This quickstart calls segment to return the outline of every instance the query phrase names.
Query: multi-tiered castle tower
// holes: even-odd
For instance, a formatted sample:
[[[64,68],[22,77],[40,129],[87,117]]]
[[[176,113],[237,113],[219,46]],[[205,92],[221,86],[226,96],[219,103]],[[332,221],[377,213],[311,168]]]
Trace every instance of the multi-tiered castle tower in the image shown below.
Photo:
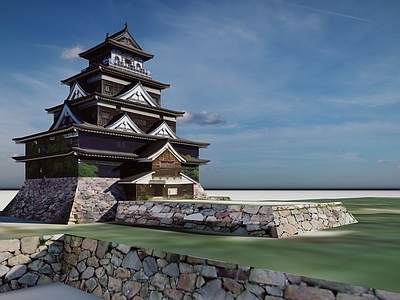
[[[49,114],[53,114],[54,120],[48,131],[13,139],[17,143],[25,144],[26,152],[24,156],[14,157],[17,161],[26,163],[26,180],[20,192],[3,212],[12,216],[61,223],[95,221],[112,219],[113,211],[116,201],[124,200],[167,199],[190,199],[195,197],[199,179],[199,165],[209,162],[199,158],[199,148],[208,147],[208,143],[192,141],[178,137],[176,133],[176,122],[185,112],[162,108],[161,92],[170,85],[153,80],[150,72],[145,67],[146,62],[154,56],[144,51],[131,35],[126,24],[124,29],[106,38],[103,42],[80,54],[79,56],[89,61],[88,67],[77,74],[61,81],[70,87],[68,96],[62,104],[46,109]],[[89,221],[83,212],[91,216]]]

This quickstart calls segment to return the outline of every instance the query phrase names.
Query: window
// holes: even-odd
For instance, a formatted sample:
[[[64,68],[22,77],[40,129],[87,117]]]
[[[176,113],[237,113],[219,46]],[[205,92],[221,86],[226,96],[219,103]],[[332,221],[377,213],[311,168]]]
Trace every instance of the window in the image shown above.
[[[175,166],[174,162],[161,162],[161,168],[169,169],[174,168],[174,164]]]
[[[117,141],[117,148],[125,148],[126,146],[125,147],[125,142],[123,141]]]
[[[108,123],[108,122],[111,118],[111,117],[110,113],[102,111],[100,117],[101,115],[101,124],[99,125],[104,125]]]

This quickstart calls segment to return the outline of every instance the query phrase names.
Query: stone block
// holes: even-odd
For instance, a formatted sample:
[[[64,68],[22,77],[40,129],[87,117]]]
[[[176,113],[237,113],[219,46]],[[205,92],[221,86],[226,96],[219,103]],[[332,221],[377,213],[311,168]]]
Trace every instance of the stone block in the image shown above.
[[[37,274],[31,273],[30,272],[25,274],[20,278],[18,279],[18,283],[21,284],[26,284],[28,286],[32,286],[36,285],[37,282],[39,277]]]
[[[140,283],[131,281],[128,281],[124,283],[122,289],[122,294],[126,296],[128,299],[132,299],[135,295],[137,295],[140,290],[142,285]]]
[[[270,285],[277,286],[284,286],[286,281],[286,278],[284,273],[280,272],[261,269],[256,268],[252,268],[250,272],[249,281],[251,282]]]
[[[376,289],[375,290],[375,295],[380,298],[378,299],[387,300],[400,300],[400,293],[398,293],[387,291]]]
[[[82,275],[82,279],[88,279],[92,277],[93,277],[94,273],[94,271],[95,271],[93,267],[88,267],[83,271]]]
[[[9,258],[8,261],[8,265],[10,266],[14,266],[28,264],[31,262],[31,258],[29,256],[21,254],[14,256]]]
[[[17,265],[15,266],[14,266],[9,270],[5,276],[4,281],[6,283],[18,278],[22,277],[27,271],[27,266],[23,265]]]
[[[7,274],[9,272],[10,268],[4,265],[0,265],[0,278]]]
[[[140,270],[142,266],[142,263],[139,258],[136,252],[136,251],[132,250],[134,251],[129,252],[122,261],[121,267],[128,268],[138,271],[136,270]]]
[[[170,276],[176,278],[178,278],[180,273],[180,271],[177,263],[174,262],[169,264],[162,269],[162,271],[165,275]]]
[[[158,271],[158,267],[155,259],[151,256],[146,256],[148,257],[144,258],[143,263],[142,261],[144,273],[149,277],[153,275]]]
[[[188,292],[193,292],[195,288],[196,280],[197,275],[192,273],[190,274],[185,273],[180,275],[177,287],[178,289],[187,291]]]
[[[35,252],[36,252],[37,248],[39,245],[40,241],[39,237],[25,237],[27,238],[22,238],[20,244],[21,242],[21,253],[26,254],[31,254]]]
[[[122,283],[121,279],[117,278],[116,278],[109,276],[108,279],[108,288],[111,292],[116,293],[120,292],[122,288]]]
[[[13,256],[13,254],[9,252],[1,252],[0,255],[0,263],[8,259]]]
[[[330,290],[300,285],[288,285],[284,293],[284,295],[285,299],[294,300],[311,300],[309,299],[318,300],[335,300],[335,295]]]
[[[0,252],[14,252],[18,250],[20,250],[20,240],[16,239],[12,239],[10,240],[1,240],[0,245]]]
[[[81,248],[90,251],[92,253],[96,251],[97,247],[97,240],[96,240],[89,238],[85,238],[82,242]]]

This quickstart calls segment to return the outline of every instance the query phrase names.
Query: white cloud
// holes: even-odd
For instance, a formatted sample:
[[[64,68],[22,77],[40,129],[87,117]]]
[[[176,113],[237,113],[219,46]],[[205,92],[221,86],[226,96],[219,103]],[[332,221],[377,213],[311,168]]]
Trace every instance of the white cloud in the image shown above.
[[[179,119],[178,120],[179,123],[195,123],[201,125],[213,125],[226,124],[227,122],[221,118],[221,116],[217,113],[209,113],[206,111],[204,111],[200,113],[196,112],[185,112],[184,117]]]
[[[379,163],[386,163],[388,162],[384,159],[380,159],[376,162]]]
[[[64,59],[74,59],[79,57],[79,53],[83,52],[83,48],[81,46],[77,45],[77,46],[70,48],[65,49],[60,56]]]

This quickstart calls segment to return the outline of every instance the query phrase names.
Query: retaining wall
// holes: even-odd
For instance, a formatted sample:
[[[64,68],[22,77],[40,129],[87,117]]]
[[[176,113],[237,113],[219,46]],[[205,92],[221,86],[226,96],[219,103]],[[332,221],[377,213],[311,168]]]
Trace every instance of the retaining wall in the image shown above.
[[[64,178],[55,178],[27,179],[23,186],[14,198],[3,211],[1,215],[50,223],[66,224],[69,223],[84,223],[113,221],[115,217],[117,205],[117,200],[126,200],[124,188],[117,184],[118,178],[100,178],[78,177],[66,177]]]
[[[116,221],[122,223],[131,223],[141,225],[167,227],[183,229],[205,230],[223,233],[248,236],[282,237],[355,223],[355,219],[340,202],[303,204],[287,206],[255,205],[229,204],[218,204],[195,202],[189,203],[177,202],[121,201],[118,205],[116,217]]]
[[[363,299],[376,300],[389,300],[400,299],[400,294],[376,289],[316,279],[274,271],[210,260],[172,253],[87,238],[66,235],[60,236],[34,237],[1,241],[0,256],[2,260],[0,264],[0,293],[36,285],[58,281],[106,299],[169,299],[178,300],[201,299],[226,299],[249,300],[258,299],[271,300],[286,299],[307,300],[312,299],[359,300]]]
[[[69,216],[74,199],[78,183],[78,179],[75,177],[68,177],[64,178],[53,178],[31,179],[26,179],[22,187],[10,203],[6,206],[1,215],[12,217],[45,222],[65,224],[68,222]]]
[[[0,240],[0,293],[9,291],[63,280],[61,273],[62,269],[62,254],[64,250],[64,235],[56,235],[54,236],[28,237],[19,239],[4,240]]]

